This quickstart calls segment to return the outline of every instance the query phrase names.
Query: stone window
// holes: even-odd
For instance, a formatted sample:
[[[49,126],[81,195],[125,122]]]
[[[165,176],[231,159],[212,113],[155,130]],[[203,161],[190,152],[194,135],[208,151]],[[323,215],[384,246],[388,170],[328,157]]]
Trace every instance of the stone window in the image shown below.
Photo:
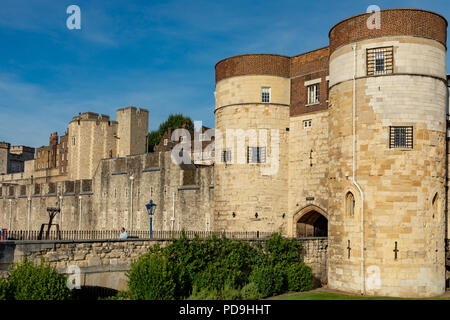
[[[265,87],[264,86],[261,90],[261,96],[262,100],[260,100],[264,103],[270,103],[270,98],[271,88]]]
[[[367,49],[366,57],[367,57],[367,76],[390,74],[394,73],[393,72],[393,46],[389,47],[386,47]]]
[[[196,170],[183,170],[183,180],[182,185],[186,186],[187,185],[195,185],[196,183]]]
[[[352,217],[354,216],[355,204],[355,200],[354,195],[350,192],[348,192],[346,196],[346,212],[348,216]]]
[[[164,146],[167,146],[168,144],[168,139],[164,139]]]
[[[307,101],[307,105],[318,104],[319,102],[319,84],[314,84],[307,87],[308,93]]]
[[[390,130],[389,147],[392,148],[408,148],[412,149],[413,147],[413,127],[411,126],[390,126]]]
[[[310,119],[308,120],[304,120],[303,123],[304,129],[311,128],[312,126],[312,120]]]
[[[82,192],[92,192],[92,180],[82,180]]]
[[[438,193],[436,193],[433,198],[432,203],[432,209],[433,213],[432,215],[433,219],[436,215],[439,215],[440,208],[439,207],[439,197]]]
[[[41,191],[40,184],[35,184],[34,186],[34,190],[33,194],[36,195],[40,195]]]
[[[26,187],[25,185],[21,185],[20,188],[20,196],[25,196],[26,194]]]
[[[231,163],[232,159],[232,155],[231,150],[224,150],[222,153],[222,161],[225,163]]]
[[[248,163],[265,163],[266,161],[266,147],[248,147],[247,157]]]

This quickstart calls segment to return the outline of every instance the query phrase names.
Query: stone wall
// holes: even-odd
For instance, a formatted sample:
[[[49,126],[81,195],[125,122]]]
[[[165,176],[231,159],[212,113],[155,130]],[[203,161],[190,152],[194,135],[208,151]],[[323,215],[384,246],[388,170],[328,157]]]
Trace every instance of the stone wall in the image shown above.
[[[444,249],[446,157],[445,133],[446,129],[445,121],[447,100],[445,69],[445,47],[437,41],[405,36],[362,41],[356,44],[356,79],[353,84],[353,65],[355,61],[352,43],[341,47],[332,53],[330,60],[329,157],[329,242],[329,284],[331,288],[355,293],[363,290],[369,295],[408,296],[434,296],[442,294],[445,289],[445,253]],[[394,46],[394,73],[381,76],[366,77],[366,48]],[[413,148],[391,148],[389,142],[389,126],[413,126]],[[353,104],[355,100],[356,114],[355,176],[364,196],[364,204],[358,188],[353,182]],[[354,210],[350,210],[346,199],[352,194],[356,201]],[[362,254],[364,255],[364,268],[360,267]]]
[[[183,168],[171,161],[171,152],[163,152],[102,160],[92,180],[82,180],[16,185],[4,184],[0,186],[0,227],[12,230],[39,230],[42,223],[48,223],[47,207],[61,206],[61,213],[57,215],[53,223],[59,224],[61,230],[98,230],[116,230],[122,227],[135,230],[149,230],[149,219],[145,207],[151,198],[157,205],[153,221],[153,230],[171,230],[173,221],[173,230],[186,230],[207,231],[212,230],[212,213],[213,187],[212,167],[196,166]]]
[[[110,288],[118,290],[127,290],[127,278],[125,273],[130,267],[131,263],[141,255],[147,252],[149,248],[157,244],[164,248],[171,241],[129,239],[127,240],[121,240],[73,241],[5,241],[0,247],[0,274],[6,275],[12,263],[17,263],[22,261],[24,257],[36,263],[40,263],[42,258],[47,261],[61,273],[68,274],[68,266],[79,266],[81,273],[81,286],[94,286]],[[302,240],[302,248],[301,259],[313,269],[317,284],[326,281],[326,261],[327,239],[312,239],[310,240]]]

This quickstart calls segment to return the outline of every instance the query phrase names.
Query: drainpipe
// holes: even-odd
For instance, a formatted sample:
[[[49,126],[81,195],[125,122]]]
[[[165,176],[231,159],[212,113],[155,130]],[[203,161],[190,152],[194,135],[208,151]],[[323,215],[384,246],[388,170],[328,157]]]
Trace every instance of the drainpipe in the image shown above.
[[[59,201],[60,199],[59,203],[60,215],[59,219],[60,221],[60,227],[62,231],[63,217],[63,211],[62,209],[63,205],[62,207],[63,196],[59,196]]]
[[[172,233],[174,229],[175,213],[175,192],[173,192],[172,210],[171,225],[171,231]]]
[[[79,225],[78,230],[81,231],[82,223],[82,196],[79,196]]]
[[[358,190],[360,194],[361,198],[361,261],[361,295],[365,295],[365,263],[364,250],[365,246],[364,227],[364,194],[356,179],[356,166],[357,168],[356,159],[356,146],[357,142],[356,137],[356,83],[357,61],[357,46],[356,44],[352,46],[354,53],[354,63],[353,86],[353,132],[352,155],[353,159],[352,170],[353,168],[352,177],[352,181],[355,186]]]
[[[31,216],[31,197],[28,197],[28,209],[27,226],[27,230],[29,234],[30,231],[30,224],[31,220],[30,222]]]
[[[130,220],[130,231],[134,230],[133,229],[133,195],[134,177],[132,176],[129,177],[131,185],[130,190],[130,213],[131,215]]]
[[[9,222],[8,231],[12,230],[11,229],[12,221],[12,199],[9,199]]]

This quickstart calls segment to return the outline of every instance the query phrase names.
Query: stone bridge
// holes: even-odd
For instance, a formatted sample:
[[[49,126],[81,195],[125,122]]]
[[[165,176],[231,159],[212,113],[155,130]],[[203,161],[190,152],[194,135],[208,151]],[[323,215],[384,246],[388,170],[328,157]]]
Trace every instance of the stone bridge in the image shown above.
[[[69,240],[13,241],[0,241],[0,272],[6,275],[12,263],[21,262],[25,256],[30,260],[39,263],[43,257],[62,274],[68,274],[68,267],[75,265],[79,267],[81,272],[81,287],[92,287],[107,288],[117,290],[127,290],[127,282],[126,271],[130,269],[131,262],[146,252],[157,243],[162,247],[171,242],[167,240],[129,239],[126,240],[79,240],[73,241]],[[326,256],[327,250],[327,238],[312,238],[310,239],[301,239],[302,245],[302,258],[304,263],[311,266],[316,277],[318,283],[325,281],[327,276]]]

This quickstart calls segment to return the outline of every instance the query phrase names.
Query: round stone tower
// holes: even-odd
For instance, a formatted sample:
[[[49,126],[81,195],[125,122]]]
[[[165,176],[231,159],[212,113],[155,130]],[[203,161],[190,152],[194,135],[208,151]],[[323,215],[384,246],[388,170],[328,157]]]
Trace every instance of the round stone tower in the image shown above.
[[[446,157],[446,41],[447,21],[440,15],[423,10],[395,9],[380,11],[381,29],[369,28],[367,23],[372,14],[362,14],[340,22],[330,30],[329,121],[329,242],[328,283],[330,288],[370,295],[393,296],[435,296],[445,292],[445,267],[444,228]]]
[[[284,228],[288,206],[287,173],[287,138],[289,127],[290,83],[290,57],[266,54],[251,54],[232,57],[216,63],[216,97],[215,120],[216,138],[215,187],[214,191],[215,207],[214,221],[217,231],[278,231]]]

